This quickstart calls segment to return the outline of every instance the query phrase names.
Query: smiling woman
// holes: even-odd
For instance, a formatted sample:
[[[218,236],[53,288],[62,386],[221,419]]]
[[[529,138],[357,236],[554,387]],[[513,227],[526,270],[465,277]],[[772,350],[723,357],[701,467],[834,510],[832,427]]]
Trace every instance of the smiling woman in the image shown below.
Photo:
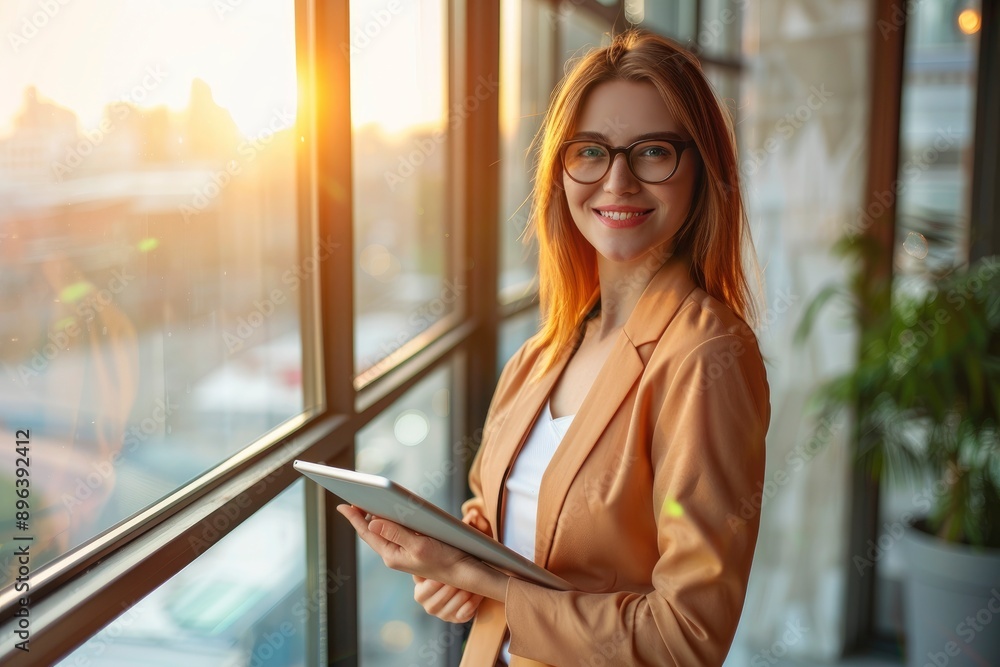
[[[583,57],[558,88],[541,129],[531,223],[539,239],[542,328],[511,357],[500,378],[468,480],[473,496],[462,505],[464,520],[570,582],[577,590],[557,591],[497,572],[452,547],[346,505],[337,508],[387,566],[414,575],[414,597],[428,613],[453,623],[475,618],[461,664],[526,666],[586,663],[599,651],[621,665],[720,665],[725,659],[740,616],[760,522],[757,514],[735,525],[728,520],[764,478],[764,439],[770,420],[769,389],[756,338],[749,326],[754,311],[742,261],[749,243],[731,125],[694,57],[670,41],[632,29]]]

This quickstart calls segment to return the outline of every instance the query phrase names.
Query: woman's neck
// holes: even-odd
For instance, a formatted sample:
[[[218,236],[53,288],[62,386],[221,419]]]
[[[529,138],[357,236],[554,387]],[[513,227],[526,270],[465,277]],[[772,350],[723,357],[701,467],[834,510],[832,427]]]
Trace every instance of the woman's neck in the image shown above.
[[[634,309],[641,295],[655,274],[671,256],[670,251],[661,247],[652,250],[636,260],[628,263],[612,262],[598,255],[598,265],[601,307],[596,326],[597,338],[602,339],[615,334],[623,327]]]

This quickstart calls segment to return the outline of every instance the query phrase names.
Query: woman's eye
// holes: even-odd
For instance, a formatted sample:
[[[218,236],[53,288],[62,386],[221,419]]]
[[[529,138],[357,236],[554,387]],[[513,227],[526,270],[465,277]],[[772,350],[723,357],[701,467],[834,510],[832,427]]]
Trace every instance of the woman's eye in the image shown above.
[[[589,146],[583,148],[578,151],[578,156],[585,158],[599,158],[604,156],[605,152],[600,146]]]
[[[642,157],[657,158],[670,156],[672,154],[669,148],[657,146],[651,146],[643,149],[640,154]]]

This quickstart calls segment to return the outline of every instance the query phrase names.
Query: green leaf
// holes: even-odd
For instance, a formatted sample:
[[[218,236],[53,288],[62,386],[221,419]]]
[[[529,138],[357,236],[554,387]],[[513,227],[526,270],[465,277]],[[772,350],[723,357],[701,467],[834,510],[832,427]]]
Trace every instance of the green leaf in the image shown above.
[[[820,312],[823,308],[833,297],[838,296],[846,297],[846,293],[840,285],[833,284],[825,287],[811,300],[807,307],[802,319],[796,329],[793,340],[797,344],[801,344],[805,341],[815,325],[815,322]]]

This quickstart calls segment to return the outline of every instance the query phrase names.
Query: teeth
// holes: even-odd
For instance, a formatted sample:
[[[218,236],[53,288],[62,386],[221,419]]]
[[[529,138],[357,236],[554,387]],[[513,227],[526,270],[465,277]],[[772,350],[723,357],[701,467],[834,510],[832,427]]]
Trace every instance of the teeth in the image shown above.
[[[607,218],[614,220],[624,220],[641,215],[645,215],[645,212],[621,212],[603,211],[599,211],[599,214]]]

